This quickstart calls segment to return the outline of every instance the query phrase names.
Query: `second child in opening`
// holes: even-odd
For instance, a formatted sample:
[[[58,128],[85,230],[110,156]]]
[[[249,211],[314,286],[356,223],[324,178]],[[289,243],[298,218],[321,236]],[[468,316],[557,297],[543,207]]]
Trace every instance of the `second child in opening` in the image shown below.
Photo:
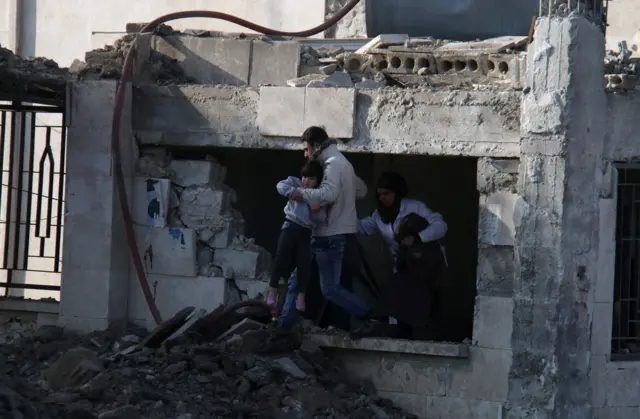
[[[297,296],[295,304],[298,311],[305,312],[305,291],[311,276],[311,236],[312,228],[319,223],[326,222],[326,208],[321,208],[319,204],[310,205],[303,201],[298,202],[290,199],[284,209],[285,218],[279,238],[266,302],[275,310],[277,299],[277,287],[281,278],[289,279],[293,271],[297,268]],[[323,179],[323,169],[321,163],[316,160],[309,160],[303,167],[301,171],[301,179],[291,176],[277,184],[277,191],[289,199],[299,187],[309,188],[316,188]]]

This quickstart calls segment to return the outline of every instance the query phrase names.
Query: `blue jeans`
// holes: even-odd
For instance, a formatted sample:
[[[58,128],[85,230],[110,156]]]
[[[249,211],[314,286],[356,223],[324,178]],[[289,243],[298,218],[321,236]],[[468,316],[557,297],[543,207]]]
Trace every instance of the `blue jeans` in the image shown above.
[[[370,309],[364,301],[356,294],[347,290],[340,284],[341,280],[343,260],[347,239],[346,235],[335,235],[337,236],[316,237],[312,238],[312,250],[315,256],[318,266],[321,290],[325,298],[329,301],[341,307],[352,315],[359,317],[364,317],[369,313]]]
[[[288,288],[285,301],[282,307],[282,311],[276,322],[276,324],[282,327],[289,328],[294,325],[298,318],[298,312],[295,305],[297,294],[297,270],[291,274],[288,283]]]

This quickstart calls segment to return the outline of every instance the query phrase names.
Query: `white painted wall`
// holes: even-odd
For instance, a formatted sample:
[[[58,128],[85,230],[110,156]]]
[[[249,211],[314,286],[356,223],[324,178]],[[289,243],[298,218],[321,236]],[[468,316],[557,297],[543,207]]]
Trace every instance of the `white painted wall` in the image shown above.
[[[62,66],[68,66],[75,58],[84,59],[84,52],[111,42],[121,36],[128,22],[147,22],[161,15],[172,12],[187,10],[213,10],[228,13],[259,24],[277,29],[292,31],[307,29],[319,24],[323,21],[325,12],[325,0],[142,0],[17,0],[23,2],[24,8],[23,50],[25,56],[44,56],[54,59]],[[248,32],[239,26],[224,21],[207,19],[191,19],[168,23],[176,29],[185,29],[189,28],[237,32]],[[15,0],[0,0],[0,44],[14,49],[12,34],[15,26],[15,16],[12,12]]]

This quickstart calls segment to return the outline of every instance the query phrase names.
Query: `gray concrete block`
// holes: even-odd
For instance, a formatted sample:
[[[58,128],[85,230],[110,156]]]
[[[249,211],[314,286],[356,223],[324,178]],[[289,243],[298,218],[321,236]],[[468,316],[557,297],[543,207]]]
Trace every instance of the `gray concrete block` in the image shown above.
[[[227,249],[216,249],[214,253],[214,259],[213,263],[218,266],[222,267],[223,271],[229,268],[233,269],[234,274],[234,278],[255,278],[261,273],[265,267],[265,256],[262,251],[244,250],[229,248]]]
[[[591,351],[593,355],[609,355],[611,352],[612,327],[613,321],[613,303],[594,303],[591,324]]]
[[[305,88],[277,87],[262,87],[260,90],[260,97],[257,121],[260,134],[268,136],[281,136],[300,137],[306,128],[304,119],[305,111]]]
[[[161,228],[166,226],[169,205],[170,187],[170,181],[167,179],[158,179],[141,177],[137,177],[133,179],[132,213],[132,217],[135,224],[144,226]]]
[[[516,194],[505,192],[498,192],[490,195],[481,195],[480,201],[479,242],[486,244],[505,246],[513,246],[515,236],[514,213],[517,201],[521,198]]]
[[[506,297],[495,297],[477,296],[475,306],[475,314],[473,324],[473,344],[479,347],[498,349],[511,349],[511,338],[513,327],[513,299]]]
[[[428,396],[427,399],[426,413],[425,417],[431,419],[448,419],[453,418],[476,419],[502,419],[502,411],[503,407],[502,403],[490,402],[491,401],[472,400],[450,397],[442,397]]]
[[[381,354],[381,364],[373,380],[378,390],[417,394],[421,394],[441,396],[445,396],[447,377],[447,364],[443,361],[435,359],[430,360],[425,358],[406,354]]]
[[[237,279],[235,281],[236,285],[244,294],[248,299],[254,299],[262,297],[265,297],[268,290],[268,282],[263,281],[259,280],[247,279]]]
[[[207,227],[211,228],[212,231],[216,231],[221,227],[228,225],[228,221],[220,216],[229,210],[231,203],[231,197],[228,191],[221,189],[215,189],[205,186],[187,187],[181,194],[179,208],[182,222],[188,227],[197,229]]]
[[[136,241],[144,264],[148,273],[171,276],[192,277],[197,276],[196,249],[196,230],[184,228],[147,228],[143,226],[136,226]]]
[[[271,84],[277,86],[286,86],[288,80],[299,76],[298,75],[300,60],[301,45],[297,42],[291,42],[271,43],[255,40],[253,40],[250,76],[250,84],[254,86],[259,86],[265,84]]]
[[[335,138],[352,138],[354,134],[355,112],[355,89],[326,88],[322,89],[306,89],[304,127],[315,125],[324,127],[330,137]]]
[[[594,299],[596,302],[609,303],[613,303],[614,292],[614,288],[616,248],[616,241],[615,236],[616,232],[617,204],[616,200],[612,199],[601,199],[599,202],[599,233],[598,256],[597,272],[594,293]]]
[[[606,378],[605,382],[606,390],[606,405],[613,407],[623,407],[636,406],[639,404],[638,399],[638,394],[640,394],[640,380],[637,379],[640,375],[640,366],[636,363],[609,363],[606,367]]]
[[[514,249],[510,246],[490,246],[479,248],[478,260],[477,281],[476,286],[478,295],[498,297],[513,297],[514,288],[515,267],[514,262]]]
[[[251,47],[251,41],[220,38],[204,38],[185,36],[168,36],[164,37],[154,36],[151,42],[151,57],[157,55],[176,60],[186,75],[194,78],[197,83],[210,84],[220,84],[239,85],[248,84]]]
[[[421,419],[426,418],[427,404],[428,397],[424,395],[382,391],[377,391],[378,395],[383,398],[392,401],[397,406],[416,416]]]
[[[455,363],[450,366],[450,381],[447,386],[446,394],[451,397],[500,402],[506,401],[508,390],[508,380],[512,362],[512,352],[508,350],[491,349],[472,347],[470,361],[462,363]]]
[[[173,160],[170,164],[169,168],[174,172],[173,182],[180,186],[186,187],[200,185],[208,185],[212,186],[216,185],[223,184],[226,176],[227,169],[214,160]]]

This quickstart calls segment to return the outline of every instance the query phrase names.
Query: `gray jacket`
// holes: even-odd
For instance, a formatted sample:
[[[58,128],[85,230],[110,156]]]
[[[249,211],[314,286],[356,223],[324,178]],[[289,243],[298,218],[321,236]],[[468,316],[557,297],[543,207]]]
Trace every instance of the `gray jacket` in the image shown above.
[[[312,212],[309,204],[305,202],[297,202],[289,199],[284,209],[286,219],[299,225],[307,228],[311,228],[325,222],[327,217],[326,208],[322,207],[318,212]],[[297,188],[302,187],[302,183],[299,178],[290,176],[286,179],[279,182],[276,187],[278,193],[285,197],[290,198]]]
[[[324,168],[324,179],[318,188],[310,189],[299,189],[304,200],[310,204],[316,202],[322,206],[330,205],[327,211],[327,222],[316,226],[313,231],[314,236],[329,236],[358,233],[359,227],[359,222],[356,210],[356,199],[364,198],[367,193],[367,186],[355,173],[352,165],[334,144],[326,148],[318,157]]]

